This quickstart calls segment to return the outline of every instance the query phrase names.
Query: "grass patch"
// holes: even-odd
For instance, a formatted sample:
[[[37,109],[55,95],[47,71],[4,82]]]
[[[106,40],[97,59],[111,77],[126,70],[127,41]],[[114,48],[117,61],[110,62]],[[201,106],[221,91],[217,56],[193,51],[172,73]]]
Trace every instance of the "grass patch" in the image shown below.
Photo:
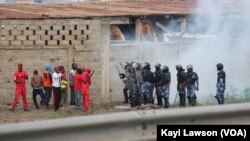
[[[0,110],[2,111],[4,111],[8,110],[9,106],[6,104],[1,104],[0,108],[1,106]]]
[[[242,91],[240,91],[237,89],[231,86],[225,91],[228,91],[224,94],[225,100],[225,104],[233,103],[237,103],[250,102],[250,88],[246,88]],[[200,104],[202,105],[213,105],[218,104],[217,101],[214,96],[216,95],[214,94],[210,94],[209,96],[205,97],[206,100],[205,101]]]
[[[54,119],[63,118],[71,116],[72,115],[68,112],[52,112],[54,113],[50,113],[48,117],[48,119]]]

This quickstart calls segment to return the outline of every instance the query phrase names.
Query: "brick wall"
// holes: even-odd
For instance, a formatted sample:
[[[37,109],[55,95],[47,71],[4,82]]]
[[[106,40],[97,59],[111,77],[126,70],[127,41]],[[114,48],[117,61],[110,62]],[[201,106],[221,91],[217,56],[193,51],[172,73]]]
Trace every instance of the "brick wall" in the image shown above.
[[[102,85],[105,81],[102,76],[105,65],[104,66],[105,55],[103,55],[105,49],[108,45],[109,41],[109,34],[102,34],[102,31],[108,32],[109,28],[109,22],[102,19],[87,20],[83,19],[53,19],[49,20],[0,20],[0,72],[1,76],[0,81],[0,102],[11,102],[14,94],[14,84],[12,78],[13,74],[17,69],[17,63],[24,63],[24,68],[28,73],[31,78],[34,70],[36,69],[41,73],[43,70],[45,65],[49,64],[53,66],[60,65],[65,65],[67,73],[70,71],[71,63],[76,62],[81,68],[88,65],[91,66],[96,70],[96,74],[94,75],[91,90],[91,98],[93,103],[97,104],[103,101],[102,96],[104,92]],[[28,94],[29,102],[31,102],[31,94],[30,79],[27,83],[28,89]]]

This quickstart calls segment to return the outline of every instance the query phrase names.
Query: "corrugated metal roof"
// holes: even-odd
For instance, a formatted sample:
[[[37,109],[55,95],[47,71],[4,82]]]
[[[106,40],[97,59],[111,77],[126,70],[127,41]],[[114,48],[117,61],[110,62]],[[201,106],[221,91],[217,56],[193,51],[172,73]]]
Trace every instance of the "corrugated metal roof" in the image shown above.
[[[135,15],[139,15],[162,14],[179,14],[202,13],[210,13],[215,12],[210,9],[209,5],[205,5],[197,9],[196,6],[198,0],[163,0],[141,1],[135,1],[129,0],[127,1],[117,1],[109,2],[111,1],[103,2],[90,3],[82,2],[73,3],[53,4],[0,4],[0,18],[76,18],[81,17],[106,16],[116,16]],[[217,3],[223,3],[226,12],[238,12],[232,7],[237,3],[233,0],[222,0],[218,1],[214,0],[203,0],[206,1],[213,1]]]

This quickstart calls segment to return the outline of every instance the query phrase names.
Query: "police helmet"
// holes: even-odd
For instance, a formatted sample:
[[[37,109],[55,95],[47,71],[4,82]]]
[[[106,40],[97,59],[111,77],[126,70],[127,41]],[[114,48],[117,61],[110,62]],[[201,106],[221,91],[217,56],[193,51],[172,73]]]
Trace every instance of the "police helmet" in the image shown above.
[[[133,64],[132,62],[132,67],[135,68],[139,67],[138,66],[138,65],[135,61]]]
[[[163,67],[162,71],[165,72],[169,72],[169,70],[168,66],[163,66]]]
[[[156,63],[155,66],[155,68],[160,68],[161,66],[161,64],[160,63]]]
[[[193,66],[190,64],[188,65],[187,66],[187,70],[191,70],[192,71],[193,70]]]
[[[141,68],[141,63],[137,63],[139,62],[135,63],[137,64],[137,68]]]
[[[219,63],[215,66],[217,66],[217,70],[223,70],[223,64],[221,63]]]
[[[123,64],[124,66],[128,66],[129,64],[129,62],[124,62]]]
[[[145,62],[143,63],[142,64],[142,68],[145,68],[146,64]]]
[[[144,62],[142,65],[142,68],[145,69],[149,69],[150,68],[150,64],[148,62]]]
[[[176,69],[183,69],[182,65],[178,64],[177,66],[176,64]]]
[[[138,67],[141,67],[142,64],[141,63],[137,63]]]

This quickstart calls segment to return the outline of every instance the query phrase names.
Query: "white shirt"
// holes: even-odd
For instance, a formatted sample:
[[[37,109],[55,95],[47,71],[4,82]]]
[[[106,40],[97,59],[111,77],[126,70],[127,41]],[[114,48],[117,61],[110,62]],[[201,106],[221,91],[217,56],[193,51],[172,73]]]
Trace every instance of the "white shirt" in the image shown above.
[[[76,71],[72,69],[71,69],[69,77],[70,82],[70,86],[73,86],[74,84],[74,76],[76,73]]]
[[[60,73],[58,73],[54,72],[52,76],[52,82],[53,82],[52,86],[55,87],[60,87],[60,83],[62,74]]]

